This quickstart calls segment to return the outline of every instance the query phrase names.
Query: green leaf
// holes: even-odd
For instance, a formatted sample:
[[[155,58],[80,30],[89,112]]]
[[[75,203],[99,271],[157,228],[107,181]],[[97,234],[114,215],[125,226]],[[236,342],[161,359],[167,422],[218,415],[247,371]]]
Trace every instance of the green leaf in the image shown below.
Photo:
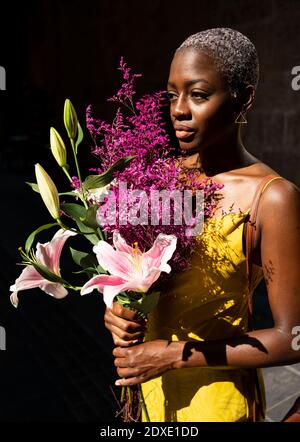
[[[78,228],[87,239],[94,245],[95,245],[99,242],[99,238],[95,233],[94,229],[88,227],[79,220],[75,220],[76,223]]]
[[[83,187],[86,189],[90,189],[101,188],[109,184],[114,178],[114,172],[119,171],[123,171],[126,167],[135,157],[133,156],[129,156],[127,157],[121,158],[114,163],[107,171],[101,174],[97,175],[88,175],[83,183]]]
[[[157,306],[160,294],[160,292],[158,292],[154,291],[154,292],[143,294],[143,295],[137,302],[133,302],[132,304],[132,308],[137,310],[141,315],[141,316],[145,317]]]
[[[103,238],[103,240],[107,241],[107,232],[103,230],[99,227],[99,224],[97,230],[99,236],[102,238]]]
[[[95,204],[91,206],[90,205],[86,212],[85,217],[80,219],[81,220],[83,224],[96,230],[99,226],[96,219],[97,209],[98,211],[98,206],[99,205]]]
[[[81,273],[85,273],[83,272],[94,275],[108,274],[104,270],[99,264],[97,267],[89,267],[85,268],[82,270],[75,272],[71,272],[75,274]]]
[[[70,252],[71,250],[72,257],[75,263],[83,268],[83,270],[77,271],[72,273],[76,274],[85,273],[90,277],[96,274],[106,274],[106,272],[98,263],[97,259],[95,255],[92,255],[86,252],[76,250],[70,247]]]
[[[60,276],[55,274],[55,273],[49,271],[47,267],[42,264],[38,262],[34,262],[36,263],[32,263],[33,267],[38,271],[38,273],[46,279],[52,282],[57,283],[65,284],[66,282]]]
[[[60,197],[61,195],[66,196],[72,196],[76,198],[79,198],[79,195],[73,191],[69,191],[71,192],[65,192],[59,193]]]
[[[150,293],[127,293],[122,292],[117,295],[117,299],[118,303],[124,307],[137,312],[141,317],[146,318],[149,313],[154,310],[159,300],[160,292],[155,291]]]
[[[31,247],[36,235],[41,232],[41,231],[46,230],[54,226],[58,226],[58,224],[56,223],[52,223],[50,224],[46,224],[41,226],[30,234],[27,239],[25,245],[25,252],[26,250],[27,254]]]
[[[26,182],[26,184],[28,184],[35,192],[40,193],[39,188],[37,183]]]
[[[86,214],[87,210],[81,205],[73,203],[65,203],[61,205],[62,210],[65,212],[74,219],[78,227],[78,228],[93,245],[98,244],[99,240],[98,236],[95,234],[95,230],[85,225],[81,220],[81,219],[85,219]]]
[[[70,247],[71,254],[73,259],[75,263],[81,267],[85,268],[86,267],[93,267],[93,268],[97,267],[98,263],[96,256],[90,254],[86,252],[80,251],[77,250]]]
[[[61,205],[62,210],[65,212],[74,219],[77,220],[81,220],[81,218],[85,218],[86,214],[86,210],[85,207],[79,204],[73,203],[65,203]]]
[[[131,307],[131,302],[133,302],[129,299],[134,297],[133,293],[132,296],[125,292],[120,292],[116,297],[118,303],[122,306],[126,308],[133,310]]]
[[[107,274],[107,270],[106,272],[100,265],[99,263],[96,268],[96,269],[99,275],[100,274]]]
[[[77,140],[75,144],[75,151],[77,155],[77,153],[79,144],[82,142],[84,135],[81,127],[79,121],[78,123],[78,133]]]
[[[93,267],[89,267],[84,269],[83,269],[79,271],[73,272],[71,273],[75,274],[79,274],[86,273],[89,277],[93,277],[94,275],[98,275],[98,274],[97,270]]]
[[[84,219],[86,215],[86,208],[80,205],[81,204],[69,203],[63,203],[65,204],[61,204],[61,207],[64,212],[68,215],[72,217],[76,223],[78,228],[86,238],[87,239],[94,245],[98,243],[99,239],[97,235],[95,234],[95,230],[91,228],[86,226],[81,220],[81,218]]]

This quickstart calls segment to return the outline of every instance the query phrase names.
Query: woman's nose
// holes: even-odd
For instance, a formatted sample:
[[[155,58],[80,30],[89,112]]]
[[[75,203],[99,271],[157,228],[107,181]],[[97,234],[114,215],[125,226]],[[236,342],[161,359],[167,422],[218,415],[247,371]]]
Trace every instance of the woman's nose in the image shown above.
[[[187,117],[190,115],[190,111],[186,101],[184,98],[178,98],[172,107],[172,113],[174,118],[178,118]]]

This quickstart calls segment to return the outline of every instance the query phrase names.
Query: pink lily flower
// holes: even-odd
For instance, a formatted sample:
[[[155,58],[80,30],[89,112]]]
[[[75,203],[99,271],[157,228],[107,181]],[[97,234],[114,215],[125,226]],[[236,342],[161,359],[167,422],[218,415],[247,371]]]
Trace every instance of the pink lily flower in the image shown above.
[[[12,303],[16,308],[18,305],[18,291],[39,287],[48,294],[56,298],[64,298],[68,293],[68,292],[61,283],[56,283],[49,281],[39,274],[39,272],[31,265],[27,265],[10,289],[13,292],[10,297]],[[59,263],[62,249],[66,240],[71,236],[76,235],[74,232],[67,230],[59,229],[50,242],[43,244],[37,243],[36,254],[36,258],[38,262],[47,267],[49,271],[60,277],[60,270]]]
[[[171,268],[167,263],[171,258],[176,248],[177,238],[173,235],[167,235],[160,233],[157,237],[152,247],[147,252],[143,253],[139,250],[136,242],[134,247],[129,246],[118,232],[114,232],[113,237],[114,249],[111,245],[104,241],[100,241],[93,249],[102,268],[108,271],[111,275],[99,275],[92,278],[81,288],[81,295],[89,293],[96,289],[103,294],[104,301],[107,306],[111,308],[115,296],[121,292],[129,290],[146,293],[150,287],[159,277],[162,271],[170,274]]]

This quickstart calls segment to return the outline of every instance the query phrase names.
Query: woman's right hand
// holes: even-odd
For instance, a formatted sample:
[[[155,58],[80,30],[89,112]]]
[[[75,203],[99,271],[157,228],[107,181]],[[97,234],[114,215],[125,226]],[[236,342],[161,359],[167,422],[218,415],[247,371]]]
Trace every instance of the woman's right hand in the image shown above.
[[[112,333],[113,341],[116,346],[127,347],[137,343],[143,341],[144,335],[146,328],[146,320],[139,318],[137,313],[133,311],[123,307],[115,301],[111,309],[107,307],[105,313],[104,318],[104,322],[107,329]]]

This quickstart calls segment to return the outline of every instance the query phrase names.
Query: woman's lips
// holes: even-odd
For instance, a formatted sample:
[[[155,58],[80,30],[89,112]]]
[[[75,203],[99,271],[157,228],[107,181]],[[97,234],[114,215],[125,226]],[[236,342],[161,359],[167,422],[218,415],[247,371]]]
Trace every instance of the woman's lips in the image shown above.
[[[176,130],[175,133],[176,133],[176,137],[181,140],[185,140],[193,136],[195,132],[195,131],[180,130]]]

